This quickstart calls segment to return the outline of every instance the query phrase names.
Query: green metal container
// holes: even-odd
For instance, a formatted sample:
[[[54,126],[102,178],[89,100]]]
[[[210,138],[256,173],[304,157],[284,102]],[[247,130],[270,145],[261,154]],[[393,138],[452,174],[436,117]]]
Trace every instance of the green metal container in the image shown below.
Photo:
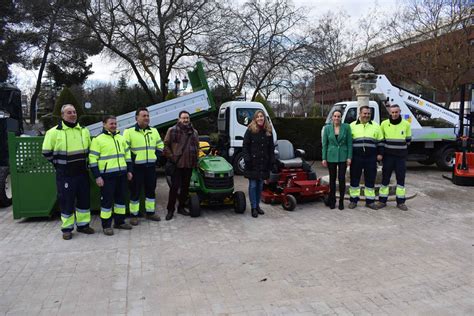
[[[8,137],[9,159],[12,186],[13,212],[14,219],[29,217],[41,217],[50,216],[56,204],[56,194],[55,171],[54,166],[42,156],[42,149],[43,137],[16,137],[14,133],[9,133]]]

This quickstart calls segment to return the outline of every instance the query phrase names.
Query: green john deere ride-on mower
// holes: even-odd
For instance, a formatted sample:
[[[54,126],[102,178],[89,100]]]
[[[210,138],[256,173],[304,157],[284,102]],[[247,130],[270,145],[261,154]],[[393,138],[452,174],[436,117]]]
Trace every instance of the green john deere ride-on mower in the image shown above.
[[[245,212],[246,208],[246,198],[244,192],[240,191],[234,191],[233,168],[223,157],[217,155],[215,150],[211,149],[209,143],[200,141],[200,150],[197,167],[193,169],[189,190],[189,210],[191,217],[199,217],[201,213],[201,207],[212,206],[233,206],[235,212],[241,214]],[[170,177],[167,177],[167,181],[170,186]]]

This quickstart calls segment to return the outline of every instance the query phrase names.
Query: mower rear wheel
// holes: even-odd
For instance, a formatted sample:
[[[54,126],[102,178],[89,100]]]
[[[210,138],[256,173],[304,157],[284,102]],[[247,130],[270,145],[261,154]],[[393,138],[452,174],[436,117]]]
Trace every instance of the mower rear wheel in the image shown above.
[[[11,205],[12,203],[12,187],[11,178],[9,170],[9,167],[0,167],[0,207],[7,207]]]
[[[199,196],[195,194],[193,194],[189,196],[189,202],[190,216],[193,217],[199,217],[201,213],[200,203]]]
[[[293,195],[289,194],[288,194],[282,204],[283,208],[288,211],[293,211],[295,208],[297,204],[296,198]]]
[[[246,208],[246,200],[245,193],[241,191],[237,191],[233,193],[234,207],[235,212],[239,214],[243,214],[245,212]]]

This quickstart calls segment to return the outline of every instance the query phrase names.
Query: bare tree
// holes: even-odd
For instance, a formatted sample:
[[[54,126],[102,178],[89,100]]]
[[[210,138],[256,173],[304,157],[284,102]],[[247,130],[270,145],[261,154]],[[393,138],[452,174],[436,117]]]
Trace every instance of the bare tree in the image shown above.
[[[352,62],[351,60],[354,56],[354,48],[356,32],[347,21],[349,17],[343,10],[336,13],[329,11],[320,18],[318,24],[313,28],[309,30],[308,42],[306,46],[306,51],[304,59],[309,70],[319,74],[329,76],[334,86],[334,89],[338,94],[341,89],[341,85],[345,83],[349,79],[341,76],[341,74],[345,66]],[[315,83],[318,84],[327,84],[325,83]]]
[[[387,44],[386,38],[387,34],[385,31],[386,24],[390,22],[385,20],[385,16],[389,16],[386,12],[382,12],[376,2],[373,8],[369,9],[366,14],[358,19],[357,41],[355,51],[356,55],[367,60],[371,55],[380,53]]]
[[[133,72],[152,102],[164,100],[168,90],[168,81],[172,72],[184,67],[186,63],[185,58],[198,54],[199,44],[209,31],[213,29],[212,21],[219,7],[214,1],[208,0],[98,0],[94,1],[82,0],[86,7],[83,21],[94,30],[94,36],[107,48],[111,55],[119,57]]]
[[[304,20],[302,9],[297,9],[287,0],[249,0],[243,5],[236,6],[229,5],[223,12],[222,19],[225,23],[225,27],[214,33],[209,38],[207,50],[209,54],[204,56],[212,68],[212,73],[217,80],[233,88],[236,94],[240,94],[246,85],[254,90],[252,100],[256,97],[260,90],[267,90],[280,81],[278,74],[282,74],[287,68],[291,67],[295,54],[303,47],[301,38],[296,35],[298,28]]]
[[[447,107],[459,89],[460,84],[467,82],[474,77],[472,47],[469,43],[469,38],[472,27],[469,20],[470,4],[466,1],[422,0],[407,0],[401,12],[394,16],[388,29],[396,46],[403,48],[409,48],[414,54],[408,58],[404,58],[405,62],[402,64],[396,60],[392,61],[393,74],[403,81],[418,85],[424,90],[430,90],[440,93],[445,94]]]

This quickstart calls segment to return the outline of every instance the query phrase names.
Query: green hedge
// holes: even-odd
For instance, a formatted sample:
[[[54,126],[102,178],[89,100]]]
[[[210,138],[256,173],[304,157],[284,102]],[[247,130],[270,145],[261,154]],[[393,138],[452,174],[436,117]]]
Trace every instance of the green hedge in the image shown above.
[[[103,121],[102,120],[104,115],[102,114],[83,114],[78,120],[79,124],[82,126],[86,126],[91,125],[95,123]]]
[[[278,137],[278,139],[285,139],[290,141],[293,145],[295,149],[302,149],[306,151],[305,159],[310,160],[321,160],[321,130],[325,123],[325,118],[276,118],[272,120]]]
[[[42,123],[45,131],[49,130],[51,128],[59,123],[61,119],[60,116],[50,115],[44,115],[46,116],[42,116],[40,120]]]

